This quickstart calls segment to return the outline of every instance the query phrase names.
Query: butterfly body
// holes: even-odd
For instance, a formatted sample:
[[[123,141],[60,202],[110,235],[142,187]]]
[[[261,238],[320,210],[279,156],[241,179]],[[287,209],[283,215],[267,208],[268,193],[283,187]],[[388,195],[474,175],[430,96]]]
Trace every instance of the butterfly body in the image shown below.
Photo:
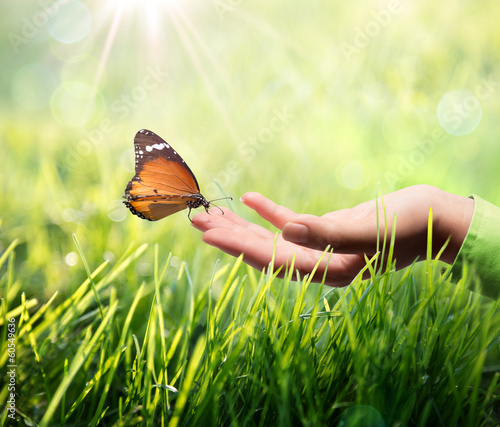
[[[124,203],[133,214],[150,221],[158,220],[189,207],[188,219],[192,209],[202,206],[208,211],[210,204],[200,192],[199,186],[195,176],[183,159],[171,146],[155,133],[148,130],[142,129],[136,135],[134,140],[135,156],[135,175],[125,188]]]

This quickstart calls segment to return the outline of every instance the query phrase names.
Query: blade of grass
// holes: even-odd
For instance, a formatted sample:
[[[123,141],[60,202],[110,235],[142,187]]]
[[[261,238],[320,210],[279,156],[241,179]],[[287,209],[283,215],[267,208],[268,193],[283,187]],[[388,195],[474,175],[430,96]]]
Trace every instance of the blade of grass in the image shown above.
[[[98,306],[101,317],[101,319],[104,319],[104,311],[97,291],[95,282],[90,272],[90,269],[85,256],[80,245],[76,235],[74,232],[72,236],[85,268],[91,287],[93,291],[96,302]]]
[[[51,425],[52,418],[67,389],[71,384],[80,368],[97,343],[103,333],[110,323],[118,305],[116,301],[114,305],[110,306],[103,320],[96,331],[93,335],[89,327],[87,330],[87,336],[80,345],[70,366],[68,371],[68,375],[62,379],[61,383],[54,394],[40,423],[41,427],[47,426]]]
[[[122,354],[124,350],[125,343],[129,330],[132,319],[140,299],[142,298],[142,294],[144,290],[144,284],[137,291],[122,328],[120,338],[115,350],[114,354],[109,357],[111,364],[104,387],[101,393],[101,398],[95,412],[96,414],[93,419],[91,426],[93,427],[97,425],[98,421],[102,418],[101,414],[105,403],[119,363]],[[116,305],[119,303],[116,300]]]

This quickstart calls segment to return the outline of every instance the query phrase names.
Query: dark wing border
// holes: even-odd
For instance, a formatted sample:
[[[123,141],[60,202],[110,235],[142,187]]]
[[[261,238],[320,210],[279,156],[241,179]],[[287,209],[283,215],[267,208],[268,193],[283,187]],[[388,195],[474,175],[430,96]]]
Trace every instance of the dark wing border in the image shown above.
[[[158,155],[169,161],[174,161],[182,165],[189,172],[195,183],[199,194],[200,192],[200,187],[195,175],[184,160],[172,146],[161,138],[160,136],[149,130],[145,129],[141,129],[136,134],[134,139],[135,159],[135,173],[137,177],[142,170],[142,164],[151,161],[155,161]]]

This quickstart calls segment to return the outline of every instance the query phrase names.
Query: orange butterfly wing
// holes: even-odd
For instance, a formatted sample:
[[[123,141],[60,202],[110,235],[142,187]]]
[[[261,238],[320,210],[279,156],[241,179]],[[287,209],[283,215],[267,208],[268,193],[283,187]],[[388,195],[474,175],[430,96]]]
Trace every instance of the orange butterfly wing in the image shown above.
[[[135,175],[128,184],[125,193],[125,205],[130,209],[132,213],[144,219],[151,220],[158,220],[189,207],[190,209],[202,206],[208,209],[209,204],[201,194],[195,176],[179,154],[167,143],[155,133],[143,129],[137,133],[134,140],[135,154]]]

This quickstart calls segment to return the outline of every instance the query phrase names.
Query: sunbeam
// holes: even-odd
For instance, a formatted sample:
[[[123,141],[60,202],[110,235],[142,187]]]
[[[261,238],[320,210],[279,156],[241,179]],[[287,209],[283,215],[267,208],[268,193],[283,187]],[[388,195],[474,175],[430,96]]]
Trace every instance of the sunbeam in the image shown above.
[[[221,99],[221,94],[217,92],[211,79],[201,62],[193,41],[189,37],[190,34],[199,47],[198,51],[201,51],[203,55],[207,57],[216,70],[218,75],[222,77],[223,83],[227,88],[226,80],[220,67],[218,66],[209,53],[210,51],[206,45],[202,42],[201,38],[185,15],[180,7],[175,2],[172,6],[180,20],[172,19],[172,23],[186,50],[192,62],[203,81],[211,97],[221,116],[226,127],[234,141],[240,140],[240,136],[233,125]]]

